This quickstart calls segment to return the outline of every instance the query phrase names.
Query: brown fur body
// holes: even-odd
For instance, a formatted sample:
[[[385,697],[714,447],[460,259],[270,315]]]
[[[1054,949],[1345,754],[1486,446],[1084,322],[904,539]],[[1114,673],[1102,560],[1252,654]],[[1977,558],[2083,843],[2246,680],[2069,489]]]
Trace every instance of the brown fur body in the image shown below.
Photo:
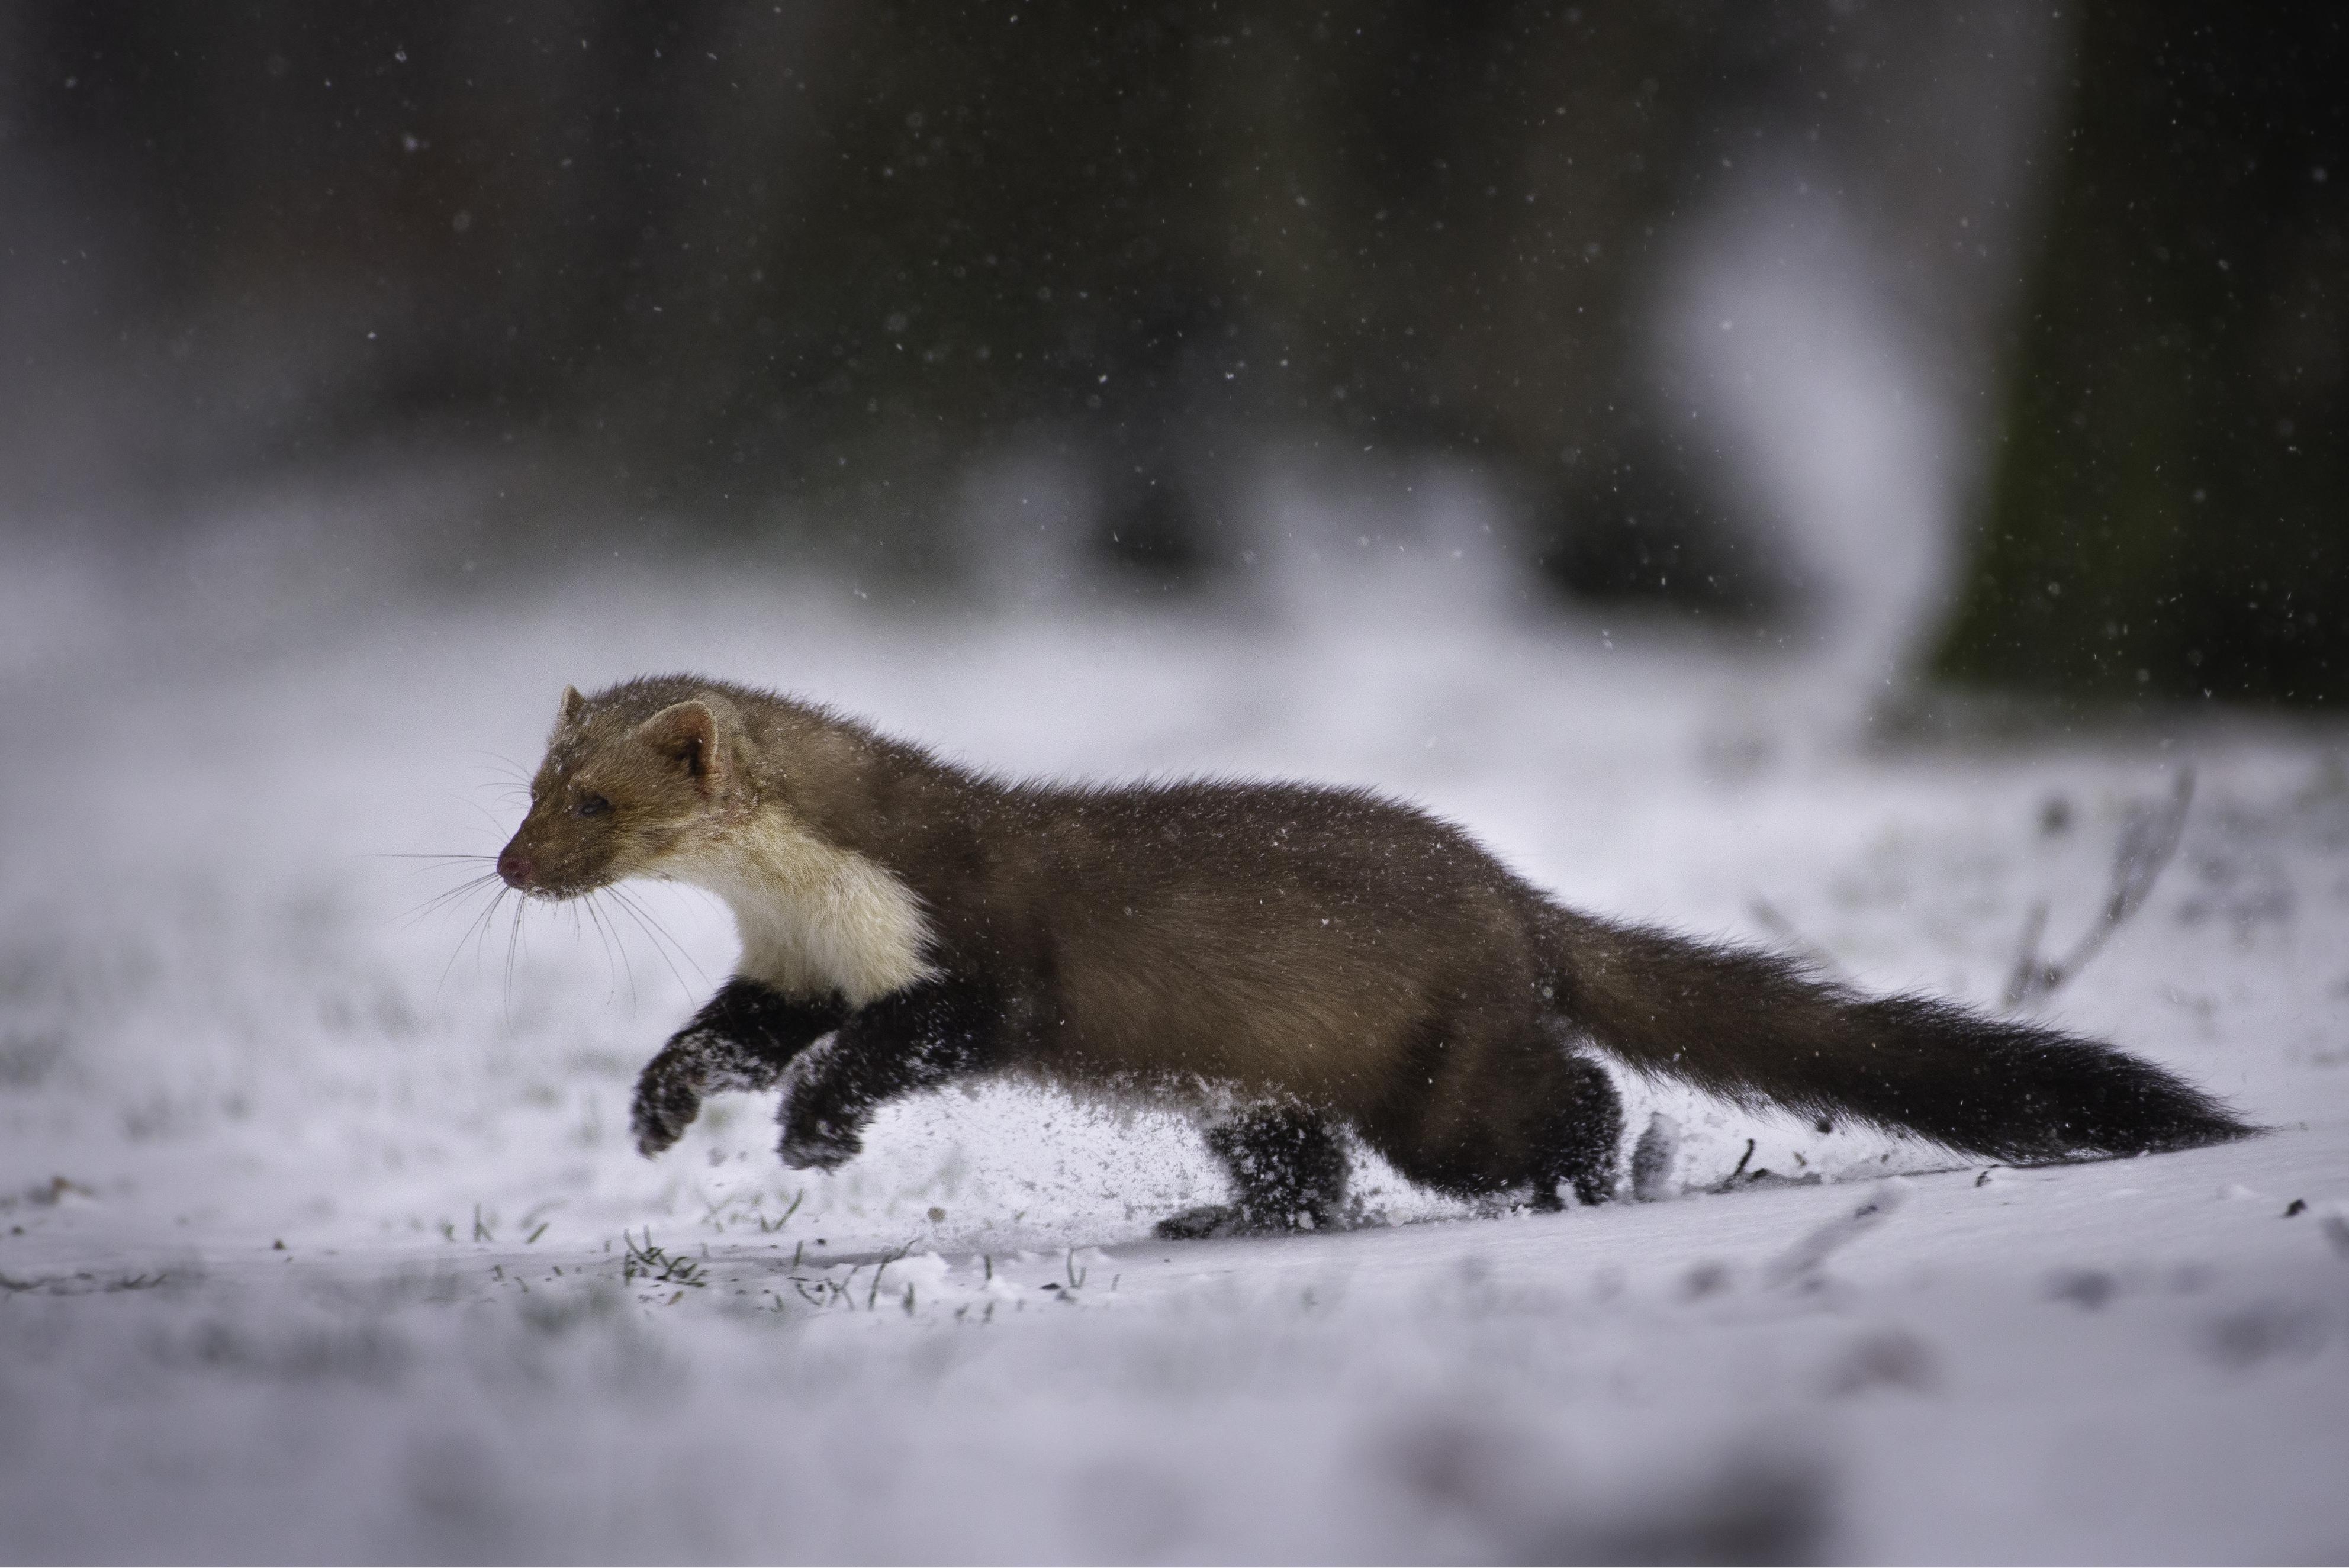
[[[968,1074],[1020,1074],[1079,1088],[1174,1098],[1218,1119],[1210,1142],[1233,1172],[1242,1222],[1329,1216],[1345,1180],[1342,1129],[1415,1181],[1456,1194],[1528,1188],[1544,1202],[1565,1181],[1593,1201],[1611,1189],[1620,1119],[1612,1086],[1581,1046],[1728,1096],[1902,1128],[2005,1160],[2178,1146],[2247,1130],[2168,1073],[2090,1041],[1982,1017],[1924,998],[1862,999],[1806,975],[1787,960],[1602,923],[1556,905],[1450,824],[1363,790],[1212,781],[1107,788],[999,784],[812,706],[694,677],[665,677],[566,699],[525,820],[499,868],[525,892],[566,898],[630,875],[661,876],[706,885],[733,905],[745,944],[738,977],[646,1069],[636,1120],[647,1153],[675,1139],[706,1091],[785,1083],[784,1159],[829,1168],[856,1152],[862,1124],[883,1100]]]

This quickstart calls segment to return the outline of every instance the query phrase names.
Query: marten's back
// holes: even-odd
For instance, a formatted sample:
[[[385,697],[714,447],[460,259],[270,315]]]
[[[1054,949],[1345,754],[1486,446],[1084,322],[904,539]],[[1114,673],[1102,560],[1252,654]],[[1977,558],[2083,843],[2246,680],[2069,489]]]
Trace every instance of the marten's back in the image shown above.
[[[1407,1053],[1438,1046],[1425,1037],[1433,1015],[1468,1006],[1530,1007],[1536,977],[1523,909],[1533,894],[1456,827],[1364,791],[1288,785],[1191,782],[1108,789],[1019,789],[1008,794],[988,909],[967,909],[957,922],[987,956],[1014,958],[1048,1007],[1031,1021],[1039,1069],[1092,1079],[1104,1073],[1226,1081],[1341,1108],[1361,1107],[1388,1090]]]

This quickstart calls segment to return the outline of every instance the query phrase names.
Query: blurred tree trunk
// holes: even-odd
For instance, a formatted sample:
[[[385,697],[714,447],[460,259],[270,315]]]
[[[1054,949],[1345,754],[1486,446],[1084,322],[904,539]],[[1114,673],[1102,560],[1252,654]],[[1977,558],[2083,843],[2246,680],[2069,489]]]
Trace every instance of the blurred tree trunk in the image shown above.
[[[1936,673],[1962,681],[2084,696],[2205,696],[2322,706],[2349,698],[2349,30],[2332,8],[2274,2],[2211,8],[2182,0],[2090,0],[2083,24],[2070,130],[2056,153],[2052,227],[2010,378],[1985,516]]]

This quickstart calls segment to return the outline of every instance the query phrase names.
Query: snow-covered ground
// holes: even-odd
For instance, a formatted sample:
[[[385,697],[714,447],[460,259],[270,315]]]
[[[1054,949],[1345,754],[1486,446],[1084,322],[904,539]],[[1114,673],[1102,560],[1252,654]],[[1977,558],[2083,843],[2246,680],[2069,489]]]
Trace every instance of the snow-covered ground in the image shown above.
[[[1371,579],[1331,605],[1209,616],[876,612],[849,588],[716,574],[696,587],[611,575],[427,612],[342,593],[336,624],[220,609],[128,614],[100,586],[54,565],[8,587],[0,839],[0,1559],[2332,1560],[2349,1546],[2349,729],[2234,717],[1992,749],[1871,747],[1863,694],[1822,687],[1813,665]],[[724,913],[688,892],[640,889],[641,912],[469,923],[487,897],[429,906],[469,872],[399,855],[494,852],[563,686],[682,666],[805,692],[999,770],[1102,777],[1216,770],[1375,783],[1444,812],[1572,903],[1759,943],[1795,934],[1859,981],[1996,1002],[2035,900],[2060,946],[2094,919],[2124,819],[2190,764],[2199,786],[2183,850],[2144,911],[2048,1011],[2177,1068],[2278,1130],[2237,1147],[2066,1169],[1985,1170],[1899,1140],[1811,1130],[1628,1083],[1633,1132],[1661,1110],[1683,1128],[1672,1199],[1541,1215],[1476,1213],[1368,1173],[1366,1224],[1339,1233],[1186,1243],[1151,1241],[1155,1217],[1215,1195],[1218,1181],[1181,1124],[999,1089],[891,1109],[833,1178],[781,1169],[765,1105],[724,1100],[660,1162],[639,1161],[624,1136],[634,1071],[730,965]]]

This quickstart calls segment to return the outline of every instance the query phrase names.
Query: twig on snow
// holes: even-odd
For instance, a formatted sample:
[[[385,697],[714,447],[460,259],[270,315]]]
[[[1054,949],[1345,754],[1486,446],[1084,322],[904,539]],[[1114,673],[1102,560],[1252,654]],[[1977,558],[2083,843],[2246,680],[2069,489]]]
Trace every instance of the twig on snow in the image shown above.
[[[2057,960],[2043,959],[2039,952],[2049,913],[2045,901],[2035,902],[2026,917],[2015,965],[2002,1000],[2008,1010],[2037,1004],[2074,978],[2101,951],[2116,932],[2142,909],[2158,880],[2178,852],[2194,790],[2194,771],[2189,766],[2178,771],[2167,801],[2131,809],[2116,849],[2110,888],[2099,916],[2069,952]]]
[[[1908,1195],[1908,1182],[1895,1176],[1878,1183],[1870,1197],[1852,1212],[1818,1226],[1765,1267],[1764,1279],[1771,1286],[1782,1286],[1812,1279],[1829,1256],[1874,1228],[1903,1204]]]
[[[1710,1190],[1716,1194],[1725,1193],[1733,1190],[1744,1176],[1757,1147],[1756,1140],[1749,1138],[1738,1161],[1731,1172]],[[1767,1172],[1756,1172],[1759,1176]]]

